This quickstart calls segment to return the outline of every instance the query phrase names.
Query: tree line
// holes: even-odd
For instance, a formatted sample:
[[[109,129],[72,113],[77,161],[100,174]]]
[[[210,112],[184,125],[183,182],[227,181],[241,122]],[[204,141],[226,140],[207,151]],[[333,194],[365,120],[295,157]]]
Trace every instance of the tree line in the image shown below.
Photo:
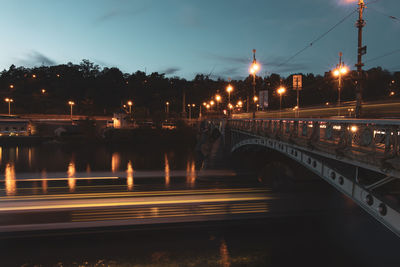
[[[233,80],[229,82],[223,79],[212,79],[208,76],[203,74],[196,75],[193,80],[188,80],[178,77],[167,77],[162,73],[155,72],[150,74],[140,71],[133,73],[124,73],[116,67],[108,68],[102,68],[88,60],[84,60],[79,64],[70,63],[53,66],[44,66],[29,68],[12,66],[7,70],[3,70],[0,74],[0,97],[13,99],[13,113],[19,114],[30,113],[64,114],[69,111],[68,101],[73,100],[76,104],[73,109],[77,114],[88,115],[109,115],[121,109],[128,100],[133,100],[133,109],[137,117],[164,117],[166,110],[166,102],[170,102],[169,109],[170,116],[178,116],[182,111],[183,99],[182,95],[185,94],[186,104],[197,104],[194,110],[195,116],[199,112],[198,107],[204,102],[210,101],[216,94],[221,94],[223,101],[219,107],[227,106],[227,97],[226,88],[230,83],[234,89],[231,95],[231,101],[234,106],[239,100],[246,102],[248,93],[253,98],[253,77],[249,76],[242,80]],[[337,101],[337,80],[330,71],[323,75],[303,74],[303,89],[300,94],[301,106],[317,105],[328,102],[333,103]],[[364,101],[373,100],[395,98],[400,94],[400,72],[392,73],[379,67],[366,70],[363,95]],[[283,78],[278,74],[272,74],[265,77],[256,76],[256,91],[268,90],[269,98],[269,109],[279,109],[279,98],[275,90],[281,86],[288,88],[283,98],[283,107],[294,107],[296,103],[296,91],[292,90],[292,75]],[[344,77],[341,97],[343,101],[355,100],[356,72],[351,71]],[[4,102],[0,107],[0,113],[8,113],[8,105]]]

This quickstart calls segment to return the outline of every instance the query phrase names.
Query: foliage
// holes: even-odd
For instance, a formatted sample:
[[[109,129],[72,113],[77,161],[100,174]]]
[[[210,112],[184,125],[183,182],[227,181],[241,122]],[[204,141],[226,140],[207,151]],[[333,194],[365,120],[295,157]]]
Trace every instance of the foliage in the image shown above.
[[[101,68],[88,60],[84,60],[78,65],[70,63],[53,66],[44,66],[29,68],[12,66],[0,73],[0,96],[4,98],[9,97],[14,98],[13,109],[16,113],[47,113],[64,114],[69,112],[68,100],[73,100],[76,104],[73,111],[77,114],[90,115],[109,115],[118,110],[129,100],[133,101],[134,114],[143,117],[153,117],[161,120],[166,110],[165,103],[169,101],[169,117],[178,116],[182,111],[182,96],[184,91],[186,96],[186,104],[197,104],[193,110],[193,116],[197,116],[199,112],[198,108],[203,102],[208,101],[217,93],[226,96],[225,89],[229,83],[223,79],[214,80],[203,74],[199,74],[191,81],[177,77],[165,77],[165,74],[155,72],[150,74],[139,71],[131,74],[123,73],[117,68]],[[303,106],[320,104],[327,102],[337,102],[337,81],[329,71],[324,76],[311,74],[303,74],[303,89],[301,93],[301,102]],[[395,97],[399,94],[400,72],[391,73],[378,67],[366,71],[363,96],[365,100],[373,100],[389,98],[390,92],[395,92]],[[266,77],[256,77],[256,92],[263,90],[269,90],[270,109],[275,109],[279,107],[279,98],[274,91],[281,85],[286,86],[288,90],[283,98],[283,107],[291,107],[296,105],[296,91],[291,90],[292,82],[292,76],[285,78],[277,74],[272,74]],[[242,80],[234,80],[230,82],[234,88],[231,97],[231,102],[235,104],[238,100],[247,101],[247,95],[253,96],[253,76],[249,76]],[[342,94],[342,101],[354,100],[355,96],[354,92],[356,77],[356,72],[350,72],[344,79]],[[0,105],[0,112],[7,113],[8,105]],[[228,99],[224,97],[225,105]]]

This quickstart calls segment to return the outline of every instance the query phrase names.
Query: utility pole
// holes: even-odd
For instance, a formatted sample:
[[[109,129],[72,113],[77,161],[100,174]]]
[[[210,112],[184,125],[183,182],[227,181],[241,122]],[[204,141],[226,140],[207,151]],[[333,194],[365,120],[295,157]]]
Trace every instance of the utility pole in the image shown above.
[[[359,18],[356,24],[356,26],[358,29],[358,47],[357,63],[356,65],[357,69],[357,73],[356,96],[356,105],[355,114],[356,118],[360,117],[362,113],[362,97],[363,83],[363,72],[362,68],[364,65],[362,62],[362,56],[366,54],[367,48],[367,47],[362,45],[362,30],[366,23],[364,19],[363,18],[363,12],[366,7],[364,1],[365,0],[359,0],[358,5],[359,14]]]
[[[182,100],[182,118],[186,119],[186,102],[185,89],[183,89]]]

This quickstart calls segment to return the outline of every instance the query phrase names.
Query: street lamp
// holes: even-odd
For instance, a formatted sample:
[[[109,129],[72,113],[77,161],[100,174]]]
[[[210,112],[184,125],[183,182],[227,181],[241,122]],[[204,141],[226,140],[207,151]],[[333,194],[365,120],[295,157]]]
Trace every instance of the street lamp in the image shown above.
[[[230,95],[233,90],[233,87],[229,84],[226,89],[226,90],[228,93],[228,103],[230,103]]]
[[[250,74],[253,76],[253,80],[252,84],[253,88],[253,96],[256,96],[256,92],[255,88],[256,84],[256,75],[259,70],[260,70],[260,66],[257,62],[255,56],[256,51],[257,50],[253,49],[253,61],[249,70]],[[248,94],[247,101],[247,112],[251,111],[249,109],[250,106],[249,103],[250,103],[249,99],[249,95]]]
[[[286,92],[286,88],[282,86],[279,88],[278,87],[277,93],[279,94],[280,100],[280,107],[279,112],[281,118],[281,114],[282,100],[282,95]]]
[[[72,121],[73,118],[73,106],[76,104],[72,101],[68,101],[68,103],[70,106],[70,115]]]
[[[132,111],[132,107],[133,103],[130,99],[127,103],[127,104],[129,107],[129,114],[133,113],[130,111]]]
[[[197,105],[193,104],[189,104],[187,105],[189,108],[189,120],[191,120],[192,116],[192,106],[193,108]]]
[[[342,61],[342,52],[340,52],[339,55],[339,63],[336,68],[333,72],[334,77],[338,77],[338,116],[340,116],[341,101],[341,97],[342,81],[342,76],[347,74],[349,70],[348,71],[348,67],[346,67]]]
[[[215,103],[212,99],[209,103],[211,110],[212,108],[215,104]]]
[[[10,98],[5,98],[5,102],[9,103],[8,104],[8,114],[10,117],[11,113],[11,104],[14,100]]]
[[[166,116],[168,120],[169,110],[169,106],[170,104],[167,100],[166,105]]]

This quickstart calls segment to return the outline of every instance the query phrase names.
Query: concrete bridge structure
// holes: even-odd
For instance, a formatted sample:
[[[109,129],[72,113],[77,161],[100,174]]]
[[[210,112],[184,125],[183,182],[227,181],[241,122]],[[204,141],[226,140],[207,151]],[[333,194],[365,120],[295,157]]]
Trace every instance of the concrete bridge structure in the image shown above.
[[[222,131],[232,152],[245,147],[249,149],[255,146],[275,150],[298,162],[319,176],[355,202],[377,220],[383,224],[400,237],[400,120],[393,120],[377,119],[371,120],[349,119],[332,119],[270,118],[268,119],[234,119],[211,122]]]

